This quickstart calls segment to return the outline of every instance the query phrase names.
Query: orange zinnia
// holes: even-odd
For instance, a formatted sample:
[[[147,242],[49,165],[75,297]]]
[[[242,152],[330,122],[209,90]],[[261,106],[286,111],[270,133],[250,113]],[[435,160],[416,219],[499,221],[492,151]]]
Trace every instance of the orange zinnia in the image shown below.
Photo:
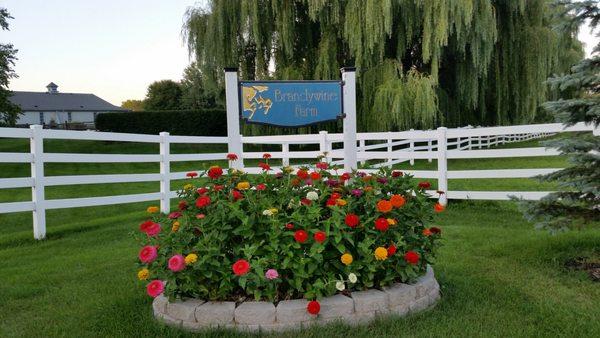
[[[443,212],[445,209],[445,207],[439,203],[436,203],[434,206],[434,211],[437,213]]]
[[[402,207],[405,203],[406,202],[404,197],[401,195],[392,195],[390,199],[392,206],[397,208]]]
[[[380,200],[377,204],[377,210],[383,213],[387,213],[391,211],[393,207],[391,202],[386,200]]]
[[[422,233],[423,233],[423,235],[428,237],[428,236],[432,235],[432,233],[430,229],[426,228],[425,228]]]

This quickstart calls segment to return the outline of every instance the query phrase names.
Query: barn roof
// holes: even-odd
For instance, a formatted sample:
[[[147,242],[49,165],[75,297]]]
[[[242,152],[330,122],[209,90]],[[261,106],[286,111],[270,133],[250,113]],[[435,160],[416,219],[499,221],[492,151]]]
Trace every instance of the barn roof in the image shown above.
[[[17,91],[13,91],[9,101],[20,106],[23,111],[92,111],[96,112],[123,111],[129,110],[113,105],[93,94],[71,93],[60,93]]]

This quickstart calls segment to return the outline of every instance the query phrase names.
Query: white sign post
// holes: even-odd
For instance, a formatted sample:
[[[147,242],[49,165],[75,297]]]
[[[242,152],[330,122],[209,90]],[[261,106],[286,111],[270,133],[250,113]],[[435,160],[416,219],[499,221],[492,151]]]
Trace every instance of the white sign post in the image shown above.
[[[357,169],[357,141],[356,110],[356,71],[354,67],[346,67],[341,69],[343,85],[343,109],[344,113],[343,128],[344,161],[344,169],[347,173]]]
[[[225,79],[226,101],[227,122],[228,152],[236,154],[238,156],[238,160],[232,162],[232,167],[236,169],[241,169],[244,167],[243,160],[243,148],[240,130],[239,94],[238,85],[238,77],[237,68],[225,68]]]

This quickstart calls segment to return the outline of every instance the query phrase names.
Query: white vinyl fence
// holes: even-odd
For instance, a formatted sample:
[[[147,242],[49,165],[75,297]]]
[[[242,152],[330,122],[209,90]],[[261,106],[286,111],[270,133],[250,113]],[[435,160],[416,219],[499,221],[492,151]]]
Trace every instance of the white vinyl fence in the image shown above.
[[[186,172],[171,172],[170,163],[182,161],[212,161],[225,159],[227,153],[170,154],[170,145],[179,143],[192,144],[228,144],[228,137],[173,136],[165,132],[155,135],[133,134],[84,131],[50,130],[32,125],[30,129],[0,128],[0,138],[28,138],[30,142],[30,153],[14,153],[0,152],[0,163],[28,163],[31,167],[31,177],[0,178],[0,188],[32,188],[32,201],[0,203],[0,213],[33,212],[33,230],[35,239],[44,239],[46,231],[45,210],[160,200],[161,212],[169,212],[171,198],[176,197],[176,192],[170,190],[170,180],[186,178]],[[593,127],[582,123],[566,128],[561,124],[545,124],[482,128],[463,128],[449,129],[442,127],[436,130],[370,133],[357,133],[357,140],[359,144],[357,157],[359,161],[380,161],[361,171],[374,172],[379,167],[417,159],[437,160],[437,170],[404,170],[418,178],[438,179],[438,189],[445,192],[440,198],[440,203],[446,204],[446,199],[473,199],[506,200],[512,195],[526,199],[539,199],[549,192],[481,191],[448,191],[448,179],[483,178],[517,178],[530,177],[555,171],[561,168],[472,170],[447,171],[447,159],[494,158],[547,156],[557,156],[558,150],[541,147],[501,149],[482,149],[496,145],[543,137],[557,133],[570,131],[592,131]],[[245,144],[260,144],[281,145],[281,151],[269,151],[273,158],[282,160],[283,165],[289,165],[291,159],[296,163],[311,163],[319,156],[325,154],[327,160],[335,162],[343,159],[344,151],[338,146],[343,143],[343,135],[323,132],[316,134],[242,137],[240,149]],[[84,154],[44,152],[44,139],[115,141],[159,143],[160,154]],[[86,184],[143,182],[160,181],[160,192],[97,197],[59,199],[45,199],[44,188],[50,186]],[[145,174],[77,175],[69,176],[44,176],[44,163],[115,163],[160,162],[160,173]],[[263,152],[244,152],[239,157],[243,168],[244,159],[262,159]],[[310,151],[290,151],[290,146],[316,144],[320,150]],[[245,172],[259,173],[262,168],[254,167],[244,167]],[[435,191],[429,191],[433,198],[438,196]]]

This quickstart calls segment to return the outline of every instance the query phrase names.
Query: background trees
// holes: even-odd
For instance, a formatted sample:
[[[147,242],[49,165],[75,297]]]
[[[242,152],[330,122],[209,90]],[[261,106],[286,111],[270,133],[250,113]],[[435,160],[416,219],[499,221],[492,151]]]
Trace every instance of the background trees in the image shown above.
[[[213,1],[204,8],[192,8],[187,12],[184,30],[190,51],[195,57],[202,74],[201,82],[207,91],[220,97],[223,85],[222,67],[239,66],[243,79],[338,79],[340,67],[354,65],[359,69],[359,125],[361,130],[387,130],[413,128],[428,128],[441,123],[448,125],[482,124],[486,125],[524,123],[535,120],[538,106],[548,95],[544,82],[548,75],[565,71],[569,65],[582,57],[581,47],[572,30],[558,32],[552,29],[564,19],[552,15],[558,9],[549,5],[547,0],[512,1],[467,0],[461,1],[439,0],[391,0],[373,1],[351,0],[293,0]]]
[[[9,100],[11,93],[8,88],[9,83],[11,78],[15,78],[17,76],[13,69],[16,58],[17,51],[12,44],[6,44],[0,43],[0,126],[13,126],[16,122],[21,110],[19,106],[12,103]],[[0,26],[2,30],[8,30],[9,28],[8,20],[12,18],[6,8],[0,8]]]

